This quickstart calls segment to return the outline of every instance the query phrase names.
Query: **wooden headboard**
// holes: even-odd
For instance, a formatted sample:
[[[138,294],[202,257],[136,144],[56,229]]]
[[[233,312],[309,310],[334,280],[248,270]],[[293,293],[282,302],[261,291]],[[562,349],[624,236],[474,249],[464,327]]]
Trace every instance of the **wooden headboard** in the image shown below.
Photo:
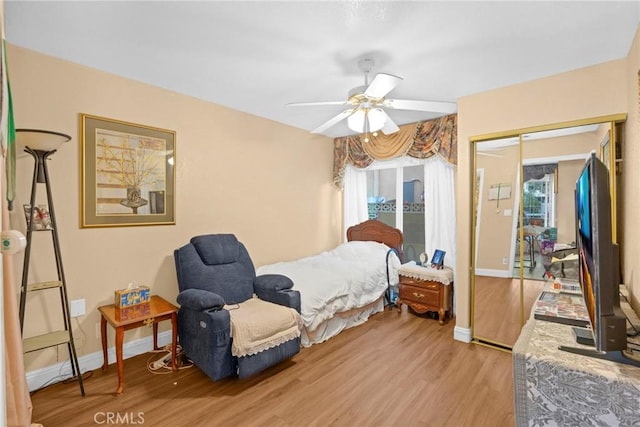
[[[347,237],[348,241],[374,241],[385,244],[388,246],[397,250],[400,260],[403,260],[403,254],[402,250],[403,236],[402,232],[398,229],[390,226],[378,220],[372,219],[350,227],[347,230]]]

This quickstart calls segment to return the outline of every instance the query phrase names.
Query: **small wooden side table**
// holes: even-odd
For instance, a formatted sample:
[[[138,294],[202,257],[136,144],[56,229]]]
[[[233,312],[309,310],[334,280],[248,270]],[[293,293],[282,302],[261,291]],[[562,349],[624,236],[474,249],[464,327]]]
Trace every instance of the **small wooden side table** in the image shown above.
[[[153,295],[148,302],[130,307],[118,308],[113,304],[99,307],[98,309],[101,313],[101,335],[103,355],[103,364],[102,369],[106,370],[108,366],[107,341],[107,322],[115,329],[116,335],[115,349],[118,374],[118,386],[115,394],[122,394],[124,389],[123,347],[124,331],[151,324],[153,325],[153,341],[154,349],[158,349],[157,337],[158,333],[158,322],[171,319],[172,327],[172,370],[177,371],[176,353],[177,349],[177,314],[178,308],[161,297]]]
[[[400,279],[399,288],[399,294],[396,307],[401,308],[403,303],[407,305],[416,312],[422,314],[428,311],[438,312],[438,318],[440,325],[443,325],[447,312],[450,318],[452,310],[453,284],[453,272],[450,268],[438,269],[413,265],[404,265],[399,270]]]

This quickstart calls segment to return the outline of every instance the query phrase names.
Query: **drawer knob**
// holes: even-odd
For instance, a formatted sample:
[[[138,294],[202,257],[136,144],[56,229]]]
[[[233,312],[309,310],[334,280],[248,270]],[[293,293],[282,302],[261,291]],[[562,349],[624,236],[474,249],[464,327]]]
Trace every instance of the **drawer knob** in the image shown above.
[[[426,296],[423,294],[419,294],[415,292],[414,291],[413,296],[414,296],[418,298],[423,298]]]

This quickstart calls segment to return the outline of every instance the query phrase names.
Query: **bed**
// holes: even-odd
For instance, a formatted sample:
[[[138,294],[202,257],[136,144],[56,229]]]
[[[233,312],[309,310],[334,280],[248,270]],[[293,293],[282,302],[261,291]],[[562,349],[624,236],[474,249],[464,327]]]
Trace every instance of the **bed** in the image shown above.
[[[331,250],[312,256],[293,261],[281,262],[262,266],[257,269],[256,274],[282,274],[291,278],[294,283],[293,289],[298,290],[301,296],[301,316],[303,323],[301,339],[302,345],[307,347],[327,340],[348,328],[364,323],[372,315],[384,310],[384,297],[389,285],[395,286],[398,282],[398,270],[401,265],[403,236],[400,230],[389,226],[377,220],[369,220],[351,227],[347,231],[347,243],[342,244]]]

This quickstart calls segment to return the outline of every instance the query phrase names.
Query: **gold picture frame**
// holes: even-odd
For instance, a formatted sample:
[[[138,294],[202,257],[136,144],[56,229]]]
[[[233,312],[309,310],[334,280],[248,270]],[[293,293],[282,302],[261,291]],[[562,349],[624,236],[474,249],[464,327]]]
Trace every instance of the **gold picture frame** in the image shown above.
[[[175,131],[168,130],[85,114],[80,114],[82,178],[81,224],[83,228],[98,227],[157,225],[175,225],[175,151],[176,135]]]

